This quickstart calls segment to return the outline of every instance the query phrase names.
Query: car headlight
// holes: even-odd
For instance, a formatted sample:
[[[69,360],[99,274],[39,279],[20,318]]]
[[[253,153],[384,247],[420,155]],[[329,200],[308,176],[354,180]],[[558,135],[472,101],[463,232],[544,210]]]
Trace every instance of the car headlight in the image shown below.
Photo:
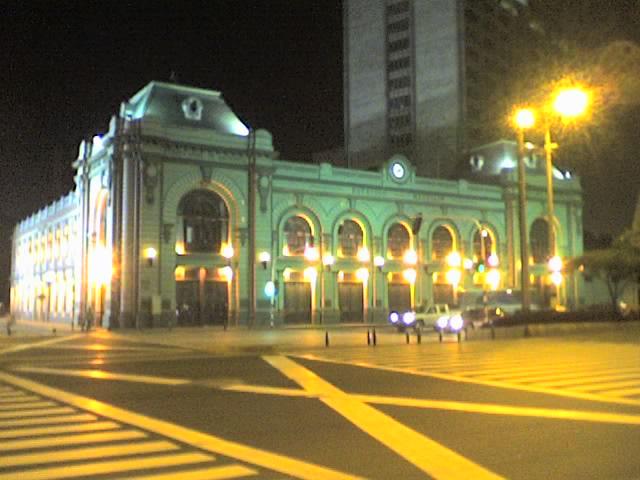
[[[400,318],[398,313],[394,311],[389,314],[389,321],[393,324],[397,323],[398,322]]]
[[[415,313],[413,312],[405,312],[402,318],[404,324],[406,325],[410,325],[415,322]]]
[[[449,323],[449,327],[453,330],[460,330],[463,326],[464,322],[463,319],[461,315],[455,315],[450,318]]]
[[[445,329],[447,327],[448,323],[448,316],[442,316],[438,318],[436,322],[437,327],[441,329]]]

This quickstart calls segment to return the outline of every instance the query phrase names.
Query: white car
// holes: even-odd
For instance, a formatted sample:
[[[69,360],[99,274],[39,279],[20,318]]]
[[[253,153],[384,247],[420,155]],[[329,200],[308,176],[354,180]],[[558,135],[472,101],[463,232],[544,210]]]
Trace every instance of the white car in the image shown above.
[[[392,311],[389,316],[389,322],[393,325],[400,331],[404,331],[408,328],[413,328],[441,330],[448,326],[450,318],[460,316],[458,310],[454,311],[449,308],[448,304],[435,304],[433,305],[427,305],[419,306],[415,309],[404,312],[400,312]]]

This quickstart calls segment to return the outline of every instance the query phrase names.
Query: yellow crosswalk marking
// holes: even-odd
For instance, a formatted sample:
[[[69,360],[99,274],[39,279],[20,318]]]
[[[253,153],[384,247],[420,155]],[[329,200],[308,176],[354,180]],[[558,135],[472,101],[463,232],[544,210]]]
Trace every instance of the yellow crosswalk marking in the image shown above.
[[[640,378],[640,375],[635,374],[631,375],[619,374],[613,374],[611,375],[598,375],[575,377],[570,377],[553,381],[541,382],[537,384],[544,387],[557,387],[568,388],[575,390],[574,386],[578,386],[582,385],[591,384],[613,380],[632,377],[633,378]]]
[[[625,388],[639,386],[640,384],[640,379],[636,378],[634,380],[622,381],[617,381],[607,382],[601,383],[593,382],[587,385],[583,385],[571,388],[572,390],[577,391],[594,392],[599,391]]]
[[[441,479],[471,479],[478,480],[503,478],[492,472],[395,420],[391,417],[356,399],[302,366],[285,357],[279,356],[264,356],[267,362],[310,393],[318,395],[318,399],[362,430],[430,476]]]
[[[19,417],[34,417],[48,415],[57,415],[62,414],[75,413],[74,409],[67,407],[59,407],[53,408],[31,410],[27,410],[7,412],[0,412],[0,419],[3,419]]]
[[[48,427],[28,428],[9,430],[0,430],[0,438],[14,438],[28,436],[46,435],[50,434],[63,433],[81,432],[105,430],[116,429],[120,427],[117,423],[110,421],[101,421],[99,422],[93,422],[70,425]]]
[[[48,480],[83,477],[88,477],[97,475],[118,473],[164,467],[185,465],[210,461],[211,456],[200,453],[183,453],[170,455],[151,456],[139,458],[88,463],[49,468],[43,468],[4,473],[3,480]]]
[[[211,453],[218,453],[253,465],[257,465],[278,472],[287,476],[308,480],[357,480],[358,477],[329,468],[252,447],[211,435],[158,419],[142,415],[93,399],[74,394],[0,371],[0,381],[4,381],[46,397],[54,398],[59,401],[96,414],[157,434]],[[15,480],[27,480],[27,477],[15,476]],[[91,472],[78,474],[90,476]]]
[[[42,373],[56,375],[80,377],[103,380],[121,380],[140,383],[146,383],[164,385],[182,385],[191,383],[191,379],[186,379],[162,377],[158,377],[141,375],[134,375],[110,372],[102,370],[83,370],[57,369],[42,367],[19,367],[15,369],[18,371],[34,373]]]
[[[0,398],[12,397],[18,395],[23,395],[23,393],[16,390],[10,389],[12,390],[7,390],[3,392],[0,392]]]
[[[26,403],[4,404],[0,404],[0,412],[8,411],[27,410],[32,409],[53,407],[56,406],[56,403],[49,401],[40,401],[36,402]]]
[[[20,402],[27,402],[41,400],[41,398],[36,396],[30,396],[23,394],[17,394],[14,396],[4,397],[0,398],[0,404],[9,403]]]
[[[130,440],[146,438],[147,436],[144,432],[133,430],[119,430],[115,431],[95,433],[53,436],[49,436],[31,439],[17,440],[6,440],[0,443],[0,451],[6,451],[21,450],[48,447],[54,445],[57,447],[71,445],[87,445],[93,443],[100,443],[125,440]]]
[[[52,416],[7,420],[0,420],[0,428],[6,428],[22,426],[47,425],[70,423],[75,423],[87,421],[95,421],[97,417],[90,414],[77,414],[73,415]]]
[[[615,397],[621,396],[619,397],[633,396],[640,395],[640,387],[638,388],[633,388],[613,390],[607,390],[609,391],[600,392],[604,395],[609,395]]]
[[[241,465],[229,465],[227,466],[213,467],[194,470],[174,472],[154,475],[136,476],[129,476],[122,480],[221,480],[251,476],[259,473],[254,470]]]
[[[7,467],[27,466],[81,460],[92,460],[100,458],[104,458],[135,455],[139,454],[158,453],[173,451],[180,449],[177,445],[166,441],[150,441],[146,442],[133,443],[62,450],[58,450],[40,451],[35,453],[19,454],[13,454],[5,456],[0,456],[0,465]]]

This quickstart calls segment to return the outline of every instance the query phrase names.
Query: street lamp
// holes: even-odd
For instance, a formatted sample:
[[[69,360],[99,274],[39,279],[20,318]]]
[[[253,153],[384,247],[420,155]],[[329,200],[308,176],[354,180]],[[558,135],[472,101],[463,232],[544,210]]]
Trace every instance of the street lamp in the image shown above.
[[[549,252],[551,258],[557,255],[556,227],[556,221],[554,211],[553,168],[553,150],[558,148],[558,144],[551,141],[550,123],[549,118],[545,118],[545,136],[544,145],[546,165],[547,201],[547,210],[549,226],[548,230],[549,240]],[[553,110],[565,120],[574,118],[583,114],[586,110],[589,103],[589,94],[584,90],[580,88],[572,88],[559,91],[556,95],[553,104]]]
[[[522,310],[525,312],[529,311],[530,305],[529,279],[528,256],[527,224],[526,217],[526,195],[525,164],[524,159],[525,155],[524,134],[524,130],[532,127],[535,123],[535,117],[533,111],[529,109],[522,109],[517,111],[514,118],[514,122],[517,131],[518,147],[518,164],[519,220],[520,242],[521,272],[521,288]]]

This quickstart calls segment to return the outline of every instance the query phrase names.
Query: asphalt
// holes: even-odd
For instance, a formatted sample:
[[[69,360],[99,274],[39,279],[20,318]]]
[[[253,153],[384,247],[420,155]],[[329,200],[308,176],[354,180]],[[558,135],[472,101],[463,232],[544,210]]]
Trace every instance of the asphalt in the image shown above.
[[[420,342],[427,343],[440,342],[439,336],[434,332],[423,332],[419,339],[413,330],[404,335],[388,325],[317,325],[267,328],[263,327],[249,328],[242,326],[225,329],[218,326],[143,329],[122,329],[110,331],[109,335],[132,341],[191,348],[208,352],[221,351],[232,353],[261,353],[303,350],[332,347],[356,347],[374,343],[374,329],[376,345],[395,345]],[[607,334],[619,341],[640,342],[640,321],[621,322],[599,322],[538,325],[496,328],[494,334],[495,340],[529,337],[545,337],[569,335],[573,337]],[[78,334],[83,332],[69,324],[26,320],[18,320],[11,328],[11,338],[16,340],[26,337],[40,338],[47,336]],[[477,329],[461,335],[460,341],[493,341],[491,331],[487,329]],[[0,317],[0,338],[7,336],[6,325],[8,317]],[[458,342],[458,336],[445,333],[442,342]],[[107,331],[98,328],[98,333]]]

